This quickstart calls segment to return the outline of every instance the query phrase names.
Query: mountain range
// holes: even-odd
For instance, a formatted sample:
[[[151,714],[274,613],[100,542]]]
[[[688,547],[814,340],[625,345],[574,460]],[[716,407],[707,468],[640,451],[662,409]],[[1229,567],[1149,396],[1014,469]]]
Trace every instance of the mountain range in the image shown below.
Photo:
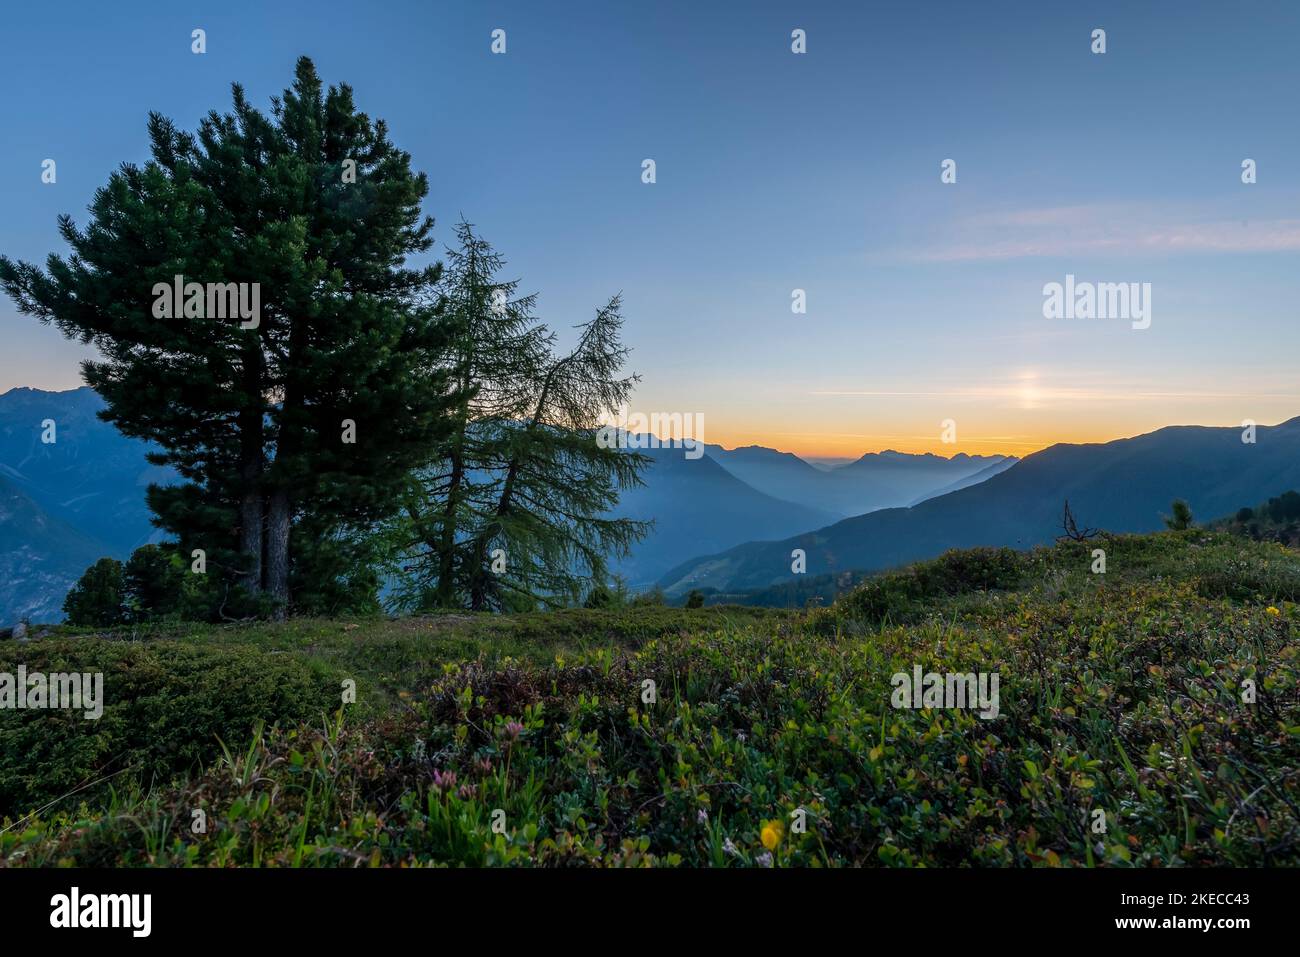
[[[778,538],[830,524],[843,517],[882,507],[904,505],[918,495],[933,494],[950,483],[963,481],[1006,462],[1005,457],[910,455],[893,451],[865,456],[853,463],[827,471],[817,469],[793,454],[755,445],[730,450],[718,445],[705,445],[705,454],[692,460],[680,444],[640,450],[652,461],[643,473],[644,485],[623,493],[617,514],[656,522],[652,533],[625,559],[613,562],[613,569],[635,588],[648,586],[685,559],[755,539]]]
[[[1186,498],[1200,517],[1212,518],[1300,486],[1300,418],[1278,426],[1258,428],[1256,444],[1244,445],[1238,429],[1176,427],[1104,444],[1055,446],[1027,457],[914,455],[888,450],[829,467],[816,467],[792,454],[758,446],[731,449],[709,444],[699,458],[689,458],[680,446],[642,450],[651,460],[642,485],[624,493],[616,513],[655,522],[652,533],[611,568],[636,589],[658,585],[674,598],[696,587],[724,594],[770,589],[789,593],[791,551],[805,549],[808,576],[870,571],[934,555],[948,548],[985,544],[1024,547],[1048,541],[1059,532],[1062,503],[1067,497],[1080,522],[1118,532],[1158,529],[1173,497]],[[0,623],[59,620],[63,595],[89,564],[104,555],[125,559],[135,547],[162,537],[151,524],[143,493],[150,482],[168,482],[170,473],[146,462],[147,443],[125,437],[96,416],[104,402],[88,387],[59,393],[18,387],[0,396]],[[56,424],[55,442],[42,442],[45,419]]]
[[[0,626],[26,617],[38,622],[59,620],[63,596],[88,565],[101,556],[125,559],[136,547],[163,537],[150,521],[144,493],[151,481],[166,485],[173,473],[146,462],[149,444],[125,436],[96,416],[105,404],[93,390],[85,387],[60,393],[19,387],[0,395],[0,576]],[[634,588],[649,587],[668,570],[693,557],[754,540],[780,538],[832,523],[857,509],[896,505],[970,475],[998,460],[956,455],[953,459],[885,453],[824,473],[790,454],[756,446],[733,450],[711,445],[705,455],[689,459],[680,446],[642,450],[652,460],[643,473],[644,484],[623,494],[617,512],[628,517],[655,520],[651,533],[626,557],[612,561],[612,568]],[[43,426],[52,421],[53,435]]]
[[[936,555],[947,549],[985,545],[1024,548],[1049,542],[1061,533],[1063,505],[1067,499],[1080,525],[1116,532],[1147,532],[1160,528],[1174,498],[1184,498],[1198,517],[1212,519],[1300,486],[1300,416],[1275,426],[1257,428],[1255,443],[1245,443],[1241,428],[1178,426],[1103,444],[1058,444],[1028,456],[972,487],[960,488],[910,507],[883,509],[780,540],[752,542],[683,563],[664,575],[659,583],[671,597],[695,588],[730,593],[763,588],[792,580],[792,552],[804,549],[807,575],[884,569]]]
[[[706,445],[706,454],[740,480],[774,497],[810,505],[844,518],[882,508],[905,505],[955,485],[998,466],[1015,463],[1006,456],[972,456],[962,452],[948,458],[928,453],[920,455],[888,451],[866,454],[855,461],[827,469],[819,469],[792,454],[753,445],[730,450],[717,445]]]
[[[127,438],[96,416],[104,401],[89,387],[57,393],[19,387],[0,395],[0,626],[26,618],[44,622],[60,620],[63,596],[88,565],[103,556],[126,557],[134,548],[162,537],[151,524],[144,491],[151,482],[167,483],[170,472],[146,462],[147,443]]]

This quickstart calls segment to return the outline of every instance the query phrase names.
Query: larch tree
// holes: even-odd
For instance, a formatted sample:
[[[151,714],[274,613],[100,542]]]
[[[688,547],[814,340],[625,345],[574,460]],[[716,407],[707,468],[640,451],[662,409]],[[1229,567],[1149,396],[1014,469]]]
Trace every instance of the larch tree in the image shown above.
[[[518,295],[518,282],[498,278],[504,260],[466,223],[457,229],[458,249],[447,249],[443,294],[455,341],[443,358],[462,403],[453,416],[453,429],[421,476],[421,486],[408,497],[398,536],[404,555],[402,601],[412,607],[468,607],[478,610],[520,608],[572,602],[608,575],[608,556],[622,554],[648,531],[648,524],[612,515],[621,491],[636,484],[649,459],[632,451],[602,447],[596,436],[603,417],[624,405],[637,378],[620,373],[629,352],[621,345],[621,302],[617,297],[578,330],[578,342],[569,354],[555,355],[556,336],[534,316],[535,297]]]
[[[640,472],[650,463],[646,456],[597,441],[602,420],[626,404],[638,377],[620,375],[629,351],[621,344],[621,297],[615,296],[587,323],[578,327],[578,343],[565,355],[554,354],[555,335],[547,335],[547,353],[537,368],[527,417],[502,433],[506,450],[496,499],[487,517],[473,530],[468,543],[469,605],[474,610],[497,609],[573,603],[588,589],[607,580],[609,555],[622,556],[649,531],[650,524],[612,515],[622,490],[641,484]]]

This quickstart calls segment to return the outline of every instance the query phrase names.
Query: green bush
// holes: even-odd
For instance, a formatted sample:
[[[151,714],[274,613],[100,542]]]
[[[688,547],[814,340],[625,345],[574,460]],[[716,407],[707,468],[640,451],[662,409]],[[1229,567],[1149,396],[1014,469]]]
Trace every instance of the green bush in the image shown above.
[[[831,609],[820,615],[875,625],[888,621],[895,623],[911,621],[930,607],[935,599],[978,591],[1014,589],[1023,581],[1030,560],[1027,555],[1009,548],[978,548],[959,551],[949,551],[937,559],[919,563],[902,570],[886,573],[868,580],[855,590],[841,597]]]
[[[666,605],[666,597],[660,586],[655,586],[654,588],[637,594],[630,602],[632,607],[657,607]]]
[[[124,623],[126,619],[123,590],[123,564],[115,559],[106,557],[100,559],[88,568],[66,596],[62,608],[71,624],[93,627],[111,627]]]
[[[1269,500],[1267,508],[1270,517],[1275,522],[1282,522],[1294,520],[1300,517],[1300,492],[1289,491],[1280,496]]]
[[[1165,519],[1166,526],[1171,530],[1180,531],[1190,529],[1194,520],[1190,507],[1186,501],[1178,499],[1173,501],[1171,508],[1173,514]]]
[[[609,609],[617,606],[619,602],[618,595],[607,585],[603,583],[596,583],[591,589],[584,602],[584,607],[590,609]]]
[[[145,545],[135,550],[126,564],[123,574],[124,603],[127,615],[132,621],[143,621],[161,617],[168,617],[181,612],[184,604],[185,578],[187,570],[182,559],[173,546]]]
[[[0,646],[0,672],[15,673],[20,663],[28,672],[103,672],[103,717],[91,721],[78,710],[0,710],[0,815],[20,813],[93,782],[122,774],[140,781],[166,783],[172,777],[214,757],[220,750],[217,738],[233,743],[246,741],[255,723],[316,721],[340,706],[340,682],[294,658],[243,648],[197,648],[171,642],[142,644],[98,639],[79,640],[47,639],[24,646]],[[86,799],[94,791],[79,791],[78,798]]]

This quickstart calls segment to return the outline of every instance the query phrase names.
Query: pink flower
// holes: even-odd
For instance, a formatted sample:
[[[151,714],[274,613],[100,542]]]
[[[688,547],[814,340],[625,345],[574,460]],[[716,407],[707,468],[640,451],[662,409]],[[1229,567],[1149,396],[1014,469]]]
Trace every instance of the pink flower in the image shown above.
[[[513,741],[520,737],[524,730],[524,726],[520,723],[514,720],[507,722],[504,726],[504,733],[506,737]]]
[[[451,771],[444,772],[440,770],[435,770],[433,776],[433,782],[435,789],[439,791],[448,790],[455,787],[457,779],[457,775]]]

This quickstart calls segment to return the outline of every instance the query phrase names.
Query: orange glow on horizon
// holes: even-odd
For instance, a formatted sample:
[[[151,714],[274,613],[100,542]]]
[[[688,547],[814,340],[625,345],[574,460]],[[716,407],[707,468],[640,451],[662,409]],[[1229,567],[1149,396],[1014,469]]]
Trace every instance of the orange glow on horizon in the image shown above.
[[[938,435],[927,437],[917,435],[837,436],[809,434],[791,435],[726,430],[706,434],[706,442],[729,449],[747,446],[760,446],[794,454],[802,458],[858,458],[865,454],[889,450],[912,454],[930,453],[947,458],[963,452],[969,455],[1013,455],[1021,457],[1060,442],[1102,442],[1127,436],[1093,436],[1073,438],[1029,439],[1017,437],[961,438],[957,443],[947,444],[941,442]]]

